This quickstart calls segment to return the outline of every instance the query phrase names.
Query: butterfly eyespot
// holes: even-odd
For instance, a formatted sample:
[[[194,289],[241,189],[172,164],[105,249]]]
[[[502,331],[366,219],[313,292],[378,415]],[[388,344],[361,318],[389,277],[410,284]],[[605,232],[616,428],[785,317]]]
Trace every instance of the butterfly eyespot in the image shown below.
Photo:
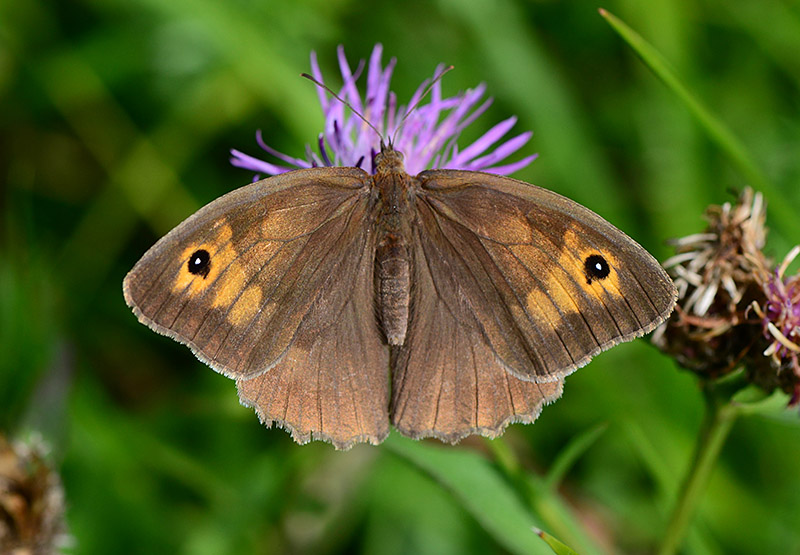
[[[588,285],[590,285],[594,279],[600,280],[604,279],[610,274],[610,266],[604,257],[598,254],[594,254],[587,256],[584,262],[584,270]]]
[[[189,259],[188,266],[188,271],[194,275],[201,275],[204,279],[208,276],[211,267],[210,260],[210,254],[205,249],[201,249],[194,252]]]

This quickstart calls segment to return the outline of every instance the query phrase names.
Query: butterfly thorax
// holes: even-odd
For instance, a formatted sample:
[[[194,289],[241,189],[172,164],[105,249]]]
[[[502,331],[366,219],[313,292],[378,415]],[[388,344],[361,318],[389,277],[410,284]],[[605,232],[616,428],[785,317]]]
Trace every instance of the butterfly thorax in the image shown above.
[[[383,149],[376,157],[376,172],[374,176],[374,185],[378,195],[379,208],[377,226],[377,243],[375,263],[375,281],[377,308],[380,324],[389,345],[400,345],[404,343],[408,324],[412,262],[410,249],[412,200],[415,187],[415,179],[404,171],[402,154],[389,147]]]

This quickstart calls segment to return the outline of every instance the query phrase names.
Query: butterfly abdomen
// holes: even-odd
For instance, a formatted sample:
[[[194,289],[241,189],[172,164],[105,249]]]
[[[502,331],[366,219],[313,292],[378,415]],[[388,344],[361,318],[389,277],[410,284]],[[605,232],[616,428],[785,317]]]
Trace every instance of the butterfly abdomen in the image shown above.
[[[386,234],[377,248],[375,263],[378,312],[381,327],[390,345],[400,345],[404,344],[407,328],[409,311],[410,289],[410,261],[407,247],[399,237],[393,234]]]

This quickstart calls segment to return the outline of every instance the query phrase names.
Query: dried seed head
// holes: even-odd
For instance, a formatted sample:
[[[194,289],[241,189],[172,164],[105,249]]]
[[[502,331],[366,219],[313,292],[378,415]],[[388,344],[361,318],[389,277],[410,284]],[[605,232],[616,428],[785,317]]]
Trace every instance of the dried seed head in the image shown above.
[[[653,341],[659,348],[675,357],[681,365],[706,377],[713,378],[723,375],[737,368],[747,351],[760,335],[759,321],[747,310],[753,302],[763,303],[764,295],[755,276],[767,268],[769,264],[762,252],[766,237],[764,201],[762,195],[747,188],[735,204],[712,205],[706,210],[707,227],[704,232],[673,241],[677,253],[664,263],[674,280],[679,292],[678,305],[669,320],[654,332]]]

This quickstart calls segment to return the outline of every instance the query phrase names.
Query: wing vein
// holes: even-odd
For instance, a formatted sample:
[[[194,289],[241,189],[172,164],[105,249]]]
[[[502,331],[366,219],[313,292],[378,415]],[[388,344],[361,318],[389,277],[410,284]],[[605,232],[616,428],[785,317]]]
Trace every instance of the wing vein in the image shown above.
[[[479,387],[480,383],[479,378],[479,373],[475,353],[475,346],[470,342],[469,342],[471,359],[475,381],[474,393],[475,397],[474,424],[476,428],[478,427],[480,411],[480,400]]]

